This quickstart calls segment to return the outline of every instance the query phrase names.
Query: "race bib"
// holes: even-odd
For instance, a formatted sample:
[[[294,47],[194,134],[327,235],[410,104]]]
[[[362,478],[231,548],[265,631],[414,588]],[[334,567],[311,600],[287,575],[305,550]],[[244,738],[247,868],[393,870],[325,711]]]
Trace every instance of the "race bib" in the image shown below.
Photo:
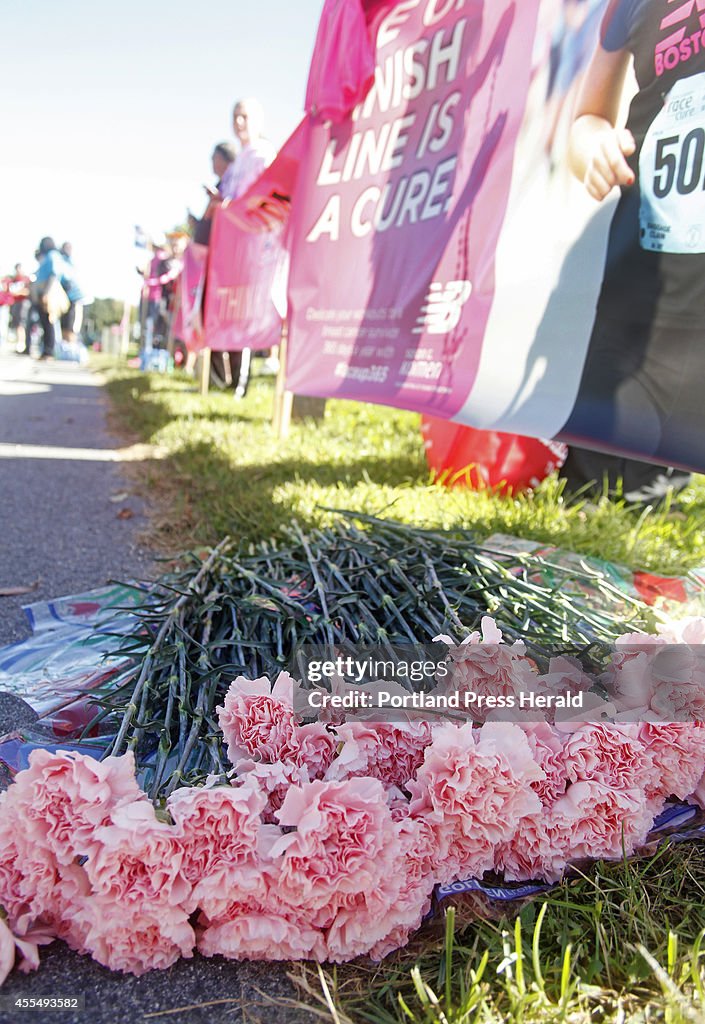
[[[641,195],[640,214],[640,244],[643,249],[671,253],[705,253],[705,72],[677,81],[670,91],[661,110],[648,129],[640,154],[639,167]]]

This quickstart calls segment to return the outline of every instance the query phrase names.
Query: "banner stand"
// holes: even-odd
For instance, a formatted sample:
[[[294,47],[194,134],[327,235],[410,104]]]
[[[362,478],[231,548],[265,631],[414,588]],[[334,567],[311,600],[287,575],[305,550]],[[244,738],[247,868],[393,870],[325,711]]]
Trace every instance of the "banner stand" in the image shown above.
[[[120,356],[123,360],[127,360],[129,353],[129,347],[131,332],[131,320],[132,308],[129,302],[125,299],[124,304],[122,323],[121,324],[122,328],[120,350]]]
[[[166,348],[169,355],[173,361],[175,349],[175,329],[177,322],[177,318],[180,311],[181,303],[181,290],[178,286],[175,293],[174,300],[169,318]]]
[[[211,352],[210,348],[203,348],[200,353],[200,378],[199,395],[206,396],[209,391],[210,370],[211,358]]]
[[[282,323],[281,337],[279,347],[279,367],[276,380],[272,424],[273,429],[280,440],[288,436],[290,426],[293,398],[293,393],[286,389],[286,376],[288,333],[288,322],[286,318]]]
[[[149,291],[143,281],[140,297],[139,307],[140,331],[139,339],[140,353],[143,348],[145,343],[145,338],[147,327],[148,304],[147,291]],[[145,274],[148,272],[145,269]]]

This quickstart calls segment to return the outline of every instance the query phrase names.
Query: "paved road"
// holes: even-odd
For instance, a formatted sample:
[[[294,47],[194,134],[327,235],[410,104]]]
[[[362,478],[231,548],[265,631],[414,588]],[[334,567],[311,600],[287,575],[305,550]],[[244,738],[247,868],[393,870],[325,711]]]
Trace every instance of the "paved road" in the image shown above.
[[[108,401],[97,377],[68,363],[41,364],[24,356],[0,353],[0,589],[35,586],[30,594],[0,597],[0,645],[25,638],[30,632],[20,605],[101,586],[109,579],[151,578],[155,571],[148,552],[137,539],[148,521],[124,474],[124,459],[144,457],[144,452],[111,434],[107,421]],[[0,991],[0,998],[37,995],[85,995],[85,1012],[21,1012],[0,1006],[0,1024],[118,1024],[148,1022],[178,1024],[218,1021],[305,1024],[312,1015],[281,1007],[274,1009],[268,1001],[294,995],[283,965],[227,962],[221,959],[180,961],[167,971],[150,973],[138,979],[110,972],[57,942],[42,952],[40,971],[26,976],[14,971]],[[0,723],[3,732],[26,722],[26,713],[16,700],[0,696]]]
[[[146,525],[143,506],[130,491],[121,460],[141,454],[110,433],[107,423],[107,398],[96,376],[74,364],[58,362],[48,364],[7,353],[0,355],[0,589],[34,587],[30,594],[0,597],[0,644],[24,638],[30,631],[20,606],[36,600],[74,593],[103,585],[108,579],[149,578],[153,568],[148,553],[136,539]]]

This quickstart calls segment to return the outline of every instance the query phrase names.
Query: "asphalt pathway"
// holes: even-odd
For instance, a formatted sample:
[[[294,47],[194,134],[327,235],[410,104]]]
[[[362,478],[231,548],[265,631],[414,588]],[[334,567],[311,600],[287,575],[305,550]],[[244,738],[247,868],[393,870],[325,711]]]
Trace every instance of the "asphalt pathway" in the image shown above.
[[[140,446],[129,446],[109,432],[107,421],[107,397],[96,376],[75,364],[63,362],[44,363],[12,353],[0,354],[0,645],[25,638],[30,631],[21,606],[34,601],[76,593],[104,585],[110,579],[149,578],[154,569],[148,553],[137,540],[146,524],[143,506],[131,492],[124,473],[124,461],[146,457]],[[28,589],[27,593],[3,596],[2,591]]]
[[[125,471],[125,462],[149,459],[148,449],[129,444],[109,431],[108,400],[99,378],[72,363],[42,363],[7,351],[0,354],[0,646],[23,639],[31,633],[21,606],[35,601],[80,592],[104,585],[108,580],[152,579],[159,573],[139,537],[147,524],[145,507],[132,492]],[[226,961],[219,958],[182,960],[166,971],[151,972],[139,978],[113,973],[57,942],[41,951],[40,970],[30,974],[12,973],[0,991],[0,1024],[116,1024],[148,1022],[169,1024],[274,1021],[278,1024],[305,1024],[313,1015],[285,1006],[295,991],[286,976],[288,965]],[[50,1012],[15,1009],[9,1002],[17,997],[83,996],[86,1009]],[[0,732],[28,723],[27,708],[14,698],[0,694]],[[29,591],[2,596],[8,590]]]

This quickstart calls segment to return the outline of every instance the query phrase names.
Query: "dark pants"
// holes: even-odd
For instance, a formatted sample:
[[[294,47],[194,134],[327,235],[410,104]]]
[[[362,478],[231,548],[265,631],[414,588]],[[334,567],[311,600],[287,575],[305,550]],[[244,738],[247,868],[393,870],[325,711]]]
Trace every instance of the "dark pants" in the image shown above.
[[[39,319],[42,330],[42,357],[49,357],[54,355],[55,344],[57,325],[50,322],[47,312],[43,309],[39,309]]]
[[[211,351],[211,370],[220,386],[233,388],[240,396],[244,396],[248,388],[250,364],[249,358],[243,358],[243,352],[229,352]]]
[[[568,493],[580,490],[586,495],[598,496],[605,492],[614,493],[621,481],[621,493],[627,501],[636,503],[655,502],[665,497],[669,490],[677,491],[690,483],[690,474],[667,466],[645,462],[571,446],[567,459],[559,473],[567,482]]]
[[[642,494],[647,499],[660,497],[671,487],[684,486],[689,474],[670,470],[672,463],[705,469],[705,441],[703,435],[703,389],[705,374],[702,346],[704,339],[702,330],[609,319],[598,314],[593,330],[575,407],[560,437],[572,447],[562,473],[572,489],[593,481],[601,492],[605,478],[611,491],[621,478],[625,496]],[[623,457],[622,451],[642,455],[646,461]],[[585,449],[584,444],[602,448],[608,455]]]
[[[26,322],[28,318],[29,304],[28,300],[16,300],[11,307],[10,314],[10,327],[16,330],[26,326]]]

